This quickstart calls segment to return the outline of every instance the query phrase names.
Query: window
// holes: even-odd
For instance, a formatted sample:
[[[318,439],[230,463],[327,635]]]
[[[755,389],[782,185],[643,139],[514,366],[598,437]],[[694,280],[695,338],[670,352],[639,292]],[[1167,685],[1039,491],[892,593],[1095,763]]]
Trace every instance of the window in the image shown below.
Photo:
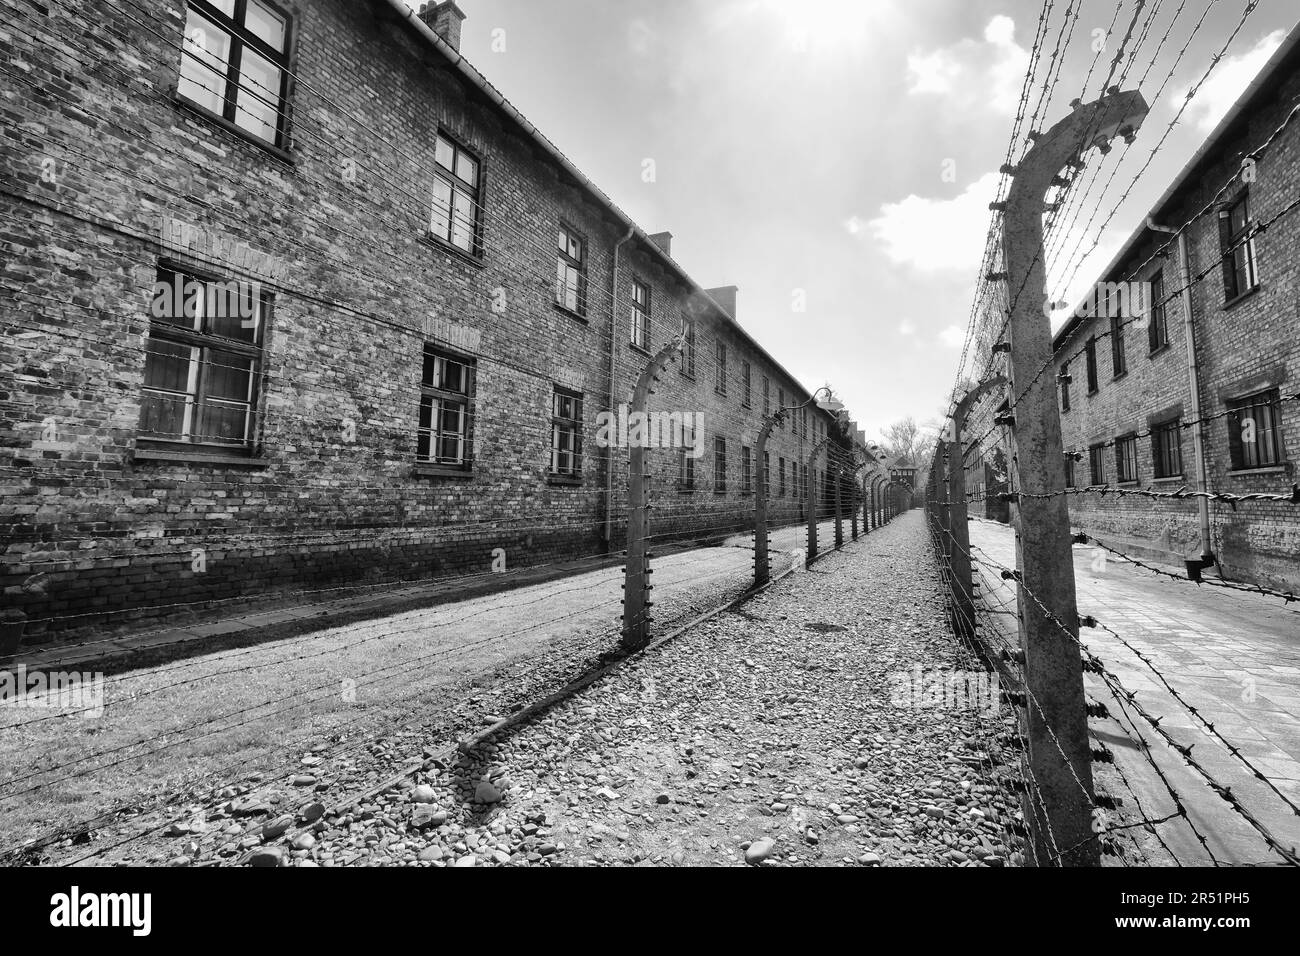
[[[211,450],[251,452],[255,437],[257,395],[262,363],[262,343],[271,297],[261,294],[255,283],[210,280],[165,267],[158,268],[145,362],[140,415],[140,436],[143,442],[214,446]]]
[[[1076,462],[1074,454],[1067,452],[1064,457],[1065,471],[1065,488],[1076,488],[1075,469]]]
[[[805,440],[808,436],[808,412],[807,408],[804,408],[801,413],[801,418],[802,422],[801,429],[801,435]]]
[[[580,316],[586,316],[586,241],[568,227],[561,224],[558,233],[558,244],[556,294],[556,303],[563,308]]]
[[[1090,481],[1092,485],[1102,485],[1106,483],[1104,468],[1104,444],[1099,444],[1089,447]]]
[[[1087,388],[1090,395],[1098,391],[1098,378],[1095,336],[1089,336],[1085,346],[1085,353],[1087,377]]]
[[[427,343],[424,350],[420,406],[417,433],[417,462],[467,471],[472,467],[472,412],[475,366],[473,361],[442,351]]]
[[[1183,471],[1181,455],[1181,420],[1175,419],[1154,426],[1152,430],[1152,454],[1155,478],[1160,479],[1181,476]]]
[[[679,486],[682,491],[693,491],[695,487],[695,458],[690,454],[694,447],[694,425],[683,424],[681,433],[682,437],[681,462]]]
[[[771,410],[770,403],[770,381],[766,374],[763,378],[763,412],[765,417],[770,414]]]
[[[1280,430],[1280,406],[1278,390],[1274,389],[1227,403],[1230,411],[1227,417],[1232,468],[1238,470],[1281,465],[1284,460],[1283,447]]]
[[[747,495],[752,493],[752,451],[750,447],[746,446],[741,446],[741,478],[742,484],[741,493]]]
[[[651,290],[647,284],[634,280],[632,286],[631,337],[631,344],[643,350],[649,350],[650,344]]]
[[[1113,374],[1116,379],[1127,373],[1127,364],[1125,344],[1123,333],[1123,319],[1119,316],[1111,316],[1110,321],[1110,334],[1112,357]]]
[[[777,408],[778,411],[786,407],[785,396],[784,389],[778,389]],[[777,428],[784,428],[789,424],[788,419],[788,415],[777,424]]]
[[[726,440],[721,437],[716,437],[714,452],[714,493],[726,493]]]
[[[583,399],[582,394],[556,386],[553,393],[551,455],[550,472],[552,476],[579,481],[582,475]]]
[[[770,453],[764,450],[763,473],[764,493],[770,497],[772,488],[770,472]]]
[[[272,146],[281,146],[284,141],[290,17],[262,0],[189,0],[177,90],[178,95]]]
[[[1154,354],[1169,343],[1165,297],[1165,288],[1162,272],[1158,272],[1151,279],[1148,285],[1149,302],[1147,303],[1148,313],[1148,338],[1149,352]]]
[[[471,254],[481,254],[480,238],[480,195],[481,170],[479,159],[440,132],[436,137],[434,178],[430,230],[433,236]]]
[[[1138,481],[1137,450],[1137,440],[1135,435],[1130,434],[1118,438],[1115,443],[1116,470],[1118,483],[1130,483]]]
[[[1251,226],[1246,194],[1219,212],[1220,248],[1224,258],[1222,263],[1226,302],[1252,291],[1258,283],[1254,237],[1249,238]]]
[[[721,395],[726,395],[727,350],[725,344],[719,341],[715,346],[715,392]]]
[[[696,344],[696,332],[694,320],[683,317],[682,327],[686,334],[683,350],[682,367],[682,373],[687,376],[693,378],[695,374]]]
[[[778,461],[778,468],[779,486],[778,497],[784,497],[786,493],[786,461],[784,457],[780,457]]]
[[[1071,382],[1068,363],[1063,363],[1058,374],[1058,379],[1060,390],[1060,399],[1062,412],[1069,412],[1071,407],[1070,404],[1070,391],[1069,387]]]

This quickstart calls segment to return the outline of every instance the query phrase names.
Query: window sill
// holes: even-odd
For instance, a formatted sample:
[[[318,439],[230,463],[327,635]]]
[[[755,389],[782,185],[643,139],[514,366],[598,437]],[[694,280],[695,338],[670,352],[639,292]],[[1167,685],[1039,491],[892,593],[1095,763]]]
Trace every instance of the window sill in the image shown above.
[[[1256,283],[1255,285],[1234,297],[1225,301],[1222,307],[1224,311],[1228,310],[1257,293],[1262,287],[1261,283]]]
[[[1228,477],[1249,477],[1257,475],[1288,474],[1291,470],[1290,463],[1284,463],[1280,464],[1253,468],[1236,469],[1227,471]]]
[[[1186,476],[1182,474],[1176,475],[1152,478],[1154,484],[1161,484],[1182,483],[1186,483]]]
[[[750,402],[746,401],[741,401],[741,407],[748,410],[752,410],[752,406]]]
[[[726,398],[727,394],[725,390],[721,390],[715,387],[715,394],[721,397]]]
[[[1170,343],[1166,342],[1164,344],[1149,352],[1149,358],[1154,359],[1169,351],[1170,349]]]
[[[291,167],[296,166],[296,159],[292,153],[282,147],[270,143],[223,117],[173,91],[172,97],[173,103],[178,109],[191,114],[204,121],[221,128],[244,142],[261,150]]]
[[[679,494],[694,494],[697,489],[693,487],[683,486],[679,485],[677,489]]]
[[[1116,484],[1117,487],[1140,487],[1140,480],[1133,480],[1117,481]]]
[[[583,324],[588,324],[588,320],[584,315],[565,306],[559,303],[553,303],[554,309],[559,312]]]
[[[1127,370],[1120,372],[1113,375],[1112,381],[1115,382],[1121,381],[1123,379],[1128,376],[1128,371]]]
[[[684,367],[680,371],[681,377],[685,378],[691,381],[695,381],[695,376],[692,372],[688,372]]]
[[[582,485],[582,478],[566,476],[549,473],[547,475],[547,483],[550,485],[568,487],[578,487]]]
[[[457,478],[465,480],[473,479],[473,471],[452,466],[424,463],[426,464],[415,464],[412,469],[412,475],[420,477],[440,477]]]
[[[653,354],[648,349],[633,342],[629,342],[628,345],[631,350],[644,356],[649,357]]]
[[[465,263],[481,268],[486,267],[481,254],[477,255],[466,251],[429,231],[425,230],[419,235],[420,241]]]
[[[133,453],[133,460],[137,462],[183,463],[243,467],[258,469],[266,468],[269,464],[265,458],[247,456],[208,454],[166,449],[137,449]]]

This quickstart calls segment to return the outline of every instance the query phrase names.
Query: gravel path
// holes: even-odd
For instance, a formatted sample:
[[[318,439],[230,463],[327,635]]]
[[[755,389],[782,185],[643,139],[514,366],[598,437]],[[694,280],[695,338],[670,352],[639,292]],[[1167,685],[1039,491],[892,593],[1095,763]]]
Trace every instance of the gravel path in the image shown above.
[[[962,667],[963,658],[947,629],[918,513],[912,513],[779,583],[737,610],[711,619],[619,669],[541,717],[467,756],[427,750],[429,726],[371,742],[365,753],[338,755],[324,742],[272,793],[251,779],[192,806],[193,820],[99,860],[210,865],[744,865],[1017,865],[1023,862],[1005,825],[1016,814],[1017,800],[998,786],[994,773],[1013,773],[1014,753],[1000,751],[1009,709],[992,716],[969,709],[918,709],[891,703],[891,675],[914,668]],[[460,717],[482,724],[495,716],[488,708],[538,698],[554,676],[533,672],[512,689],[470,698]],[[425,767],[399,783],[383,785],[413,758]],[[337,812],[329,797],[378,791]],[[297,776],[330,781],[329,794],[296,785]]]

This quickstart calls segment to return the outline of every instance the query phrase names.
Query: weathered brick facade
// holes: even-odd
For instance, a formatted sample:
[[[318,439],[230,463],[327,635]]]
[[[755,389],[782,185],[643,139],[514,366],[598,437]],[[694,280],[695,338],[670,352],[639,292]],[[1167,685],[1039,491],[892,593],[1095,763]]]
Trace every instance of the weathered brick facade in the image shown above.
[[[1300,57],[1294,33],[1150,214],[1149,225],[1179,228],[1209,206],[1186,230],[1191,282],[1191,309],[1199,383],[1199,408],[1191,399],[1178,243],[1168,233],[1143,226],[1097,281],[1103,283],[1163,281],[1167,345],[1150,333],[1151,317],[1135,313],[1121,326],[1127,370],[1115,375],[1110,318],[1096,314],[1076,316],[1056,335],[1057,373],[1068,363],[1069,410],[1061,409],[1065,448],[1082,456],[1074,463],[1076,487],[1092,484],[1089,448],[1101,445],[1104,484],[1161,491],[1196,490],[1197,480],[1192,428],[1179,428],[1182,469],[1158,477],[1156,427],[1169,421],[1200,422],[1209,491],[1237,494],[1289,492],[1295,480],[1295,457],[1300,450],[1300,338],[1296,319],[1300,300],[1300,218],[1284,211],[1300,194],[1300,132],[1290,123],[1242,174],[1243,159],[1256,153],[1300,101]],[[1290,503],[1252,502],[1237,505],[1210,503],[1210,547],[1226,577],[1292,591],[1300,590],[1300,507]],[[1197,502],[1087,493],[1069,497],[1073,524],[1120,550],[1178,561],[1201,554]],[[1232,244],[1230,234],[1221,235],[1220,214],[1245,197],[1251,224],[1272,223],[1253,238],[1255,285],[1234,292],[1219,260]],[[1233,429],[1241,429],[1249,413],[1230,413],[1233,401],[1275,390],[1274,411],[1260,413],[1259,461],[1233,461]],[[1116,439],[1136,434],[1136,474],[1132,481],[1119,482]],[[1097,389],[1090,394],[1084,348],[1095,337]]]
[[[695,491],[680,490],[681,452],[651,450],[653,533],[704,538],[751,522],[752,498],[741,489],[741,446],[753,448],[769,381],[769,405],[807,401],[809,394],[642,231],[629,235],[625,216],[562,164],[510,109],[494,102],[440,47],[380,0],[278,2],[290,19],[283,139],[273,146],[187,104],[177,92],[187,13],[184,0],[41,5],[0,0],[0,169],[0,294],[8,340],[0,364],[0,573],[7,605],[27,612],[29,638],[64,626],[163,613],[166,606],[266,592],[492,571],[494,549],[504,549],[509,568],[620,549],[625,513],[627,450],[597,447],[597,415],[628,400],[649,353],[630,344],[632,281],[651,286],[650,352],[677,334],[685,315],[696,322],[694,378],[674,362],[651,398],[651,408],[704,414]],[[160,264],[221,280],[256,282],[268,295],[249,448],[173,447],[139,438],[153,294]],[[464,474],[416,463],[417,425],[426,344],[473,364],[472,469]],[[435,147],[440,130],[482,164],[477,256],[429,235]],[[773,521],[797,521],[803,512],[791,469],[834,419],[812,406],[806,430],[778,429],[770,442]],[[552,396],[557,387],[583,396],[580,481],[551,475]],[[563,226],[585,241],[585,317],[556,306],[557,231]],[[714,438],[726,439],[727,484],[714,491]],[[714,388],[717,341],[727,347],[726,395]],[[605,541],[606,483],[612,468],[613,541]],[[742,362],[751,373],[751,402],[743,404]]]

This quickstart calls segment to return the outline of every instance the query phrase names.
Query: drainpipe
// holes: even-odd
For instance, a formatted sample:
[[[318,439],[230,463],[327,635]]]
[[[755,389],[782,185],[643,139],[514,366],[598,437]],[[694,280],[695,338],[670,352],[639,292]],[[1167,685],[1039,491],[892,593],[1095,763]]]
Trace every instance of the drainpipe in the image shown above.
[[[636,232],[636,227],[629,227],[627,233],[614,244],[613,255],[611,302],[611,332],[609,348],[609,400],[608,407],[611,413],[615,412],[616,391],[615,372],[617,343],[617,328],[619,277],[619,255],[622,246],[633,238]],[[607,552],[612,550],[612,527],[615,443],[611,443],[608,449],[606,465],[605,516],[605,528],[604,535]]]
[[[1187,355],[1188,383],[1190,402],[1195,419],[1201,417],[1199,374],[1192,307],[1191,272],[1185,231],[1157,224],[1148,216],[1146,226],[1151,230],[1177,236],[1182,313]],[[1202,569],[1215,566],[1216,561],[1211,547],[1208,499],[1203,496],[1198,498],[1200,537],[1200,556],[1196,561],[1186,560],[1187,572],[1190,579],[1199,580]],[[1192,429],[1198,491],[1204,493],[1208,490],[1207,473],[1201,428],[1199,424]]]

